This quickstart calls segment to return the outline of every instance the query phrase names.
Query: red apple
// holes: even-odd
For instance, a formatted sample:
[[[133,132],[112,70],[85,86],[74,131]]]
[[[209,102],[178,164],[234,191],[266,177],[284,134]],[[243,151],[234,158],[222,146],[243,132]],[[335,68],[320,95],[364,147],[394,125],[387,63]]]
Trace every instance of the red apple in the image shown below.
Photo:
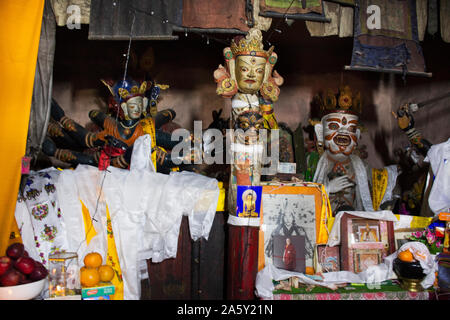
[[[10,258],[6,256],[2,256],[4,257],[0,257],[0,276],[1,276],[12,266],[12,262],[11,258]]]
[[[19,258],[18,258],[15,263],[14,266],[15,268],[24,274],[28,275],[29,274],[35,269],[35,262],[32,258],[23,256]]]
[[[14,286],[20,283],[20,273],[16,270],[12,268],[4,273],[0,278],[0,284],[3,286]]]
[[[27,282],[24,281],[27,281],[27,276],[24,274],[20,272],[19,273],[19,284],[23,284]]]
[[[15,260],[22,256],[25,250],[24,247],[25,246],[21,243],[13,243],[7,248],[6,255],[11,258]]]
[[[45,266],[41,263],[37,261],[35,261],[35,267],[33,271],[28,276],[31,281],[37,281],[43,279],[48,275],[48,271]]]

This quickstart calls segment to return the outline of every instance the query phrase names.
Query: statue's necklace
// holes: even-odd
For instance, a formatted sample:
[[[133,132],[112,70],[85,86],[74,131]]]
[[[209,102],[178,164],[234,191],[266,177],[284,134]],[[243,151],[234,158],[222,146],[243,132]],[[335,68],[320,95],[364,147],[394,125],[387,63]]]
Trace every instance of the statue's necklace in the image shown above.
[[[131,134],[131,129],[133,129],[139,122],[138,120],[137,122],[130,126],[128,126],[124,125],[121,121],[120,124],[123,128],[123,133],[127,136]]]

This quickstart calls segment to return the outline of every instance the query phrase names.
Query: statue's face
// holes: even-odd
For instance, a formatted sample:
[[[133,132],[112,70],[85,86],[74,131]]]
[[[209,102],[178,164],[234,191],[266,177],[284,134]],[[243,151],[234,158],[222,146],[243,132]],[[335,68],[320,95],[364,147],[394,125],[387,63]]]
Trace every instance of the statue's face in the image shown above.
[[[241,137],[239,134],[238,138],[243,143],[248,144],[254,143],[258,140],[259,134],[259,130],[264,129],[264,119],[262,115],[256,112],[250,112],[245,112],[239,115],[239,116],[236,120],[235,129],[242,129],[244,134]]]
[[[357,145],[359,135],[359,131],[357,127],[358,123],[358,117],[354,115],[337,113],[332,113],[323,117],[322,121],[324,146],[327,151],[334,155],[349,156],[354,150]]]
[[[133,97],[126,101],[126,110],[123,111],[128,115],[129,119],[139,119],[141,116],[144,109],[143,97],[139,96],[135,96],[137,97]]]
[[[256,93],[260,89],[264,79],[266,63],[266,59],[262,57],[254,56],[250,56],[245,55],[236,57],[236,68],[235,66],[236,74],[236,78],[239,90],[244,93],[252,94]]]

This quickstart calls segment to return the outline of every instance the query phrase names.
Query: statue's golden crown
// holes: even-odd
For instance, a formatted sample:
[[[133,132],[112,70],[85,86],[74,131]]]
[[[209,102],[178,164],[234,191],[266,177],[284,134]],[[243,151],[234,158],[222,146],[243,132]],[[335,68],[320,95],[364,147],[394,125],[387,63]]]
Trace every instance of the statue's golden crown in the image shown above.
[[[353,93],[351,89],[348,85],[346,86],[342,86],[336,94],[334,90],[329,89],[324,93],[317,95],[316,98],[319,104],[321,113],[324,114],[335,112],[343,112],[358,115],[362,113],[362,107],[361,96],[360,92]]]
[[[262,32],[258,29],[253,28],[248,31],[247,37],[236,37],[232,40],[231,45],[231,50],[234,57],[241,55],[252,55],[264,57],[266,58],[270,56],[272,51],[273,51],[273,47],[266,51],[264,49],[262,38]]]

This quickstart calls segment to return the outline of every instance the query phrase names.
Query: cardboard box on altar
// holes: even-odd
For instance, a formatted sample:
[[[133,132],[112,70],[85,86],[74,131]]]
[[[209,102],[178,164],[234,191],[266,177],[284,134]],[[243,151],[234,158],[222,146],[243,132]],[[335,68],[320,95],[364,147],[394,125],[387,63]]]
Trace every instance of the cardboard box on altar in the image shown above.
[[[82,298],[83,300],[87,300],[93,298],[103,297],[107,296],[109,297],[115,293],[115,286],[110,282],[101,282],[98,286],[94,287],[82,288],[81,293]],[[110,300],[105,298],[102,300]]]

